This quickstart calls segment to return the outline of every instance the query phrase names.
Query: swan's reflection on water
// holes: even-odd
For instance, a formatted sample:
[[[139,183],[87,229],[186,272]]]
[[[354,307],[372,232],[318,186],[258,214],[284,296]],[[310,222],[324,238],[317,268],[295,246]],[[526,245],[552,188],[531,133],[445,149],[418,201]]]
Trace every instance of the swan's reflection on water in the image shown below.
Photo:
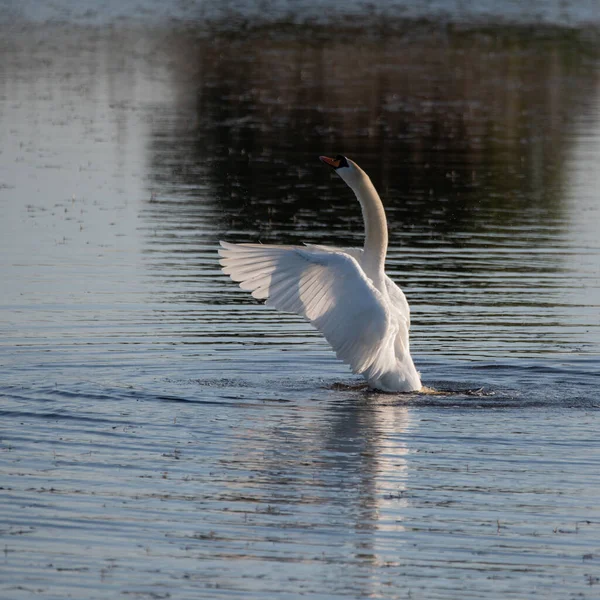
[[[353,566],[345,575],[348,589],[359,589],[363,595],[374,593],[381,584],[381,577],[374,575],[379,567],[395,562],[403,542],[403,510],[407,502],[404,497],[408,475],[406,457],[408,450],[405,435],[411,424],[410,409],[387,395],[370,393],[350,399],[337,392],[329,392],[332,397],[324,410],[315,403],[286,404],[285,413],[292,412],[282,420],[283,411],[265,411],[264,418],[256,412],[247,427],[240,427],[233,434],[228,455],[223,457],[223,464],[239,473],[236,482],[229,481],[226,501],[234,504],[228,510],[246,513],[245,526],[253,531],[242,534],[249,539],[273,539],[278,542],[272,549],[274,560],[284,559],[292,562]],[[239,556],[248,558],[248,550],[244,549]]]

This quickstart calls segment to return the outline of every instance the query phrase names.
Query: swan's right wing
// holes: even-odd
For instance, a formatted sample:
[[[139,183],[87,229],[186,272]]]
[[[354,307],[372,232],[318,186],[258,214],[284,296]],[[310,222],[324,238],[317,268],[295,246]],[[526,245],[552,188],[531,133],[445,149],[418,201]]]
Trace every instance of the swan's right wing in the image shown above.
[[[386,275],[386,288],[399,325],[395,344],[396,350],[396,355],[399,356],[409,352],[410,309],[403,291]]]
[[[267,299],[266,304],[284,312],[291,312],[305,317],[322,333],[333,348],[339,358],[350,365],[355,373],[361,373],[370,368],[377,371],[382,347],[390,342],[389,337],[396,333],[390,329],[390,315],[383,298],[367,278],[355,258],[343,252],[323,251],[317,247],[283,246],[252,244],[235,244],[221,242],[220,254],[223,271],[258,299]]]

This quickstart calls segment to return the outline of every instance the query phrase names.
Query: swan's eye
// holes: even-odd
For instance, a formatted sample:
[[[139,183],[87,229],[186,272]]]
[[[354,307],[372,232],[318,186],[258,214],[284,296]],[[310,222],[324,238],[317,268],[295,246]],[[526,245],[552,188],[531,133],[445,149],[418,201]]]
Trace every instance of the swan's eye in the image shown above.
[[[345,156],[341,155],[337,155],[335,158],[336,161],[339,161],[339,164],[337,168],[349,167],[349,165]]]

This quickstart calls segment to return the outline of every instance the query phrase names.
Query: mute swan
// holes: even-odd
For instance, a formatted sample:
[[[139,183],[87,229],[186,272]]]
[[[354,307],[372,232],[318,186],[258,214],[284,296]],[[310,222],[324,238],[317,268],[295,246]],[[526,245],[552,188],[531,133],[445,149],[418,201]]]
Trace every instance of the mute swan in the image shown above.
[[[387,392],[408,392],[421,390],[421,381],[409,351],[410,311],[404,292],[383,272],[388,243],[387,223],[383,206],[378,194],[366,173],[350,159],[340,155],[333,159],[321,155],[320,160],[334,169],[355,194],[361,206],[365,227],[364,248],[341,248],[312,245],[305,246],[220,243],[219,254],[223,272],[258,299],[266,299],[266,305],[305,317],[323,334],[339,358],[350,365],[354,373],[363,375],[371,388]]]

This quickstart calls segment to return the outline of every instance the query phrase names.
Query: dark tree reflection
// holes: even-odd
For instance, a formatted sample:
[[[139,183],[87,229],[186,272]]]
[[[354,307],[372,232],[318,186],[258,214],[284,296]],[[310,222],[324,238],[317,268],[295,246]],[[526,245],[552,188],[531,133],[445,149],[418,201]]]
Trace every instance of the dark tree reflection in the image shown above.
[[[529,225],[556,227],[563,221],[562,186],[574,119],[589,110],[596,98],[597,73],[594,69],[594,45],[581,35],[557,30],[536,31],[526,28],[496,28],[465,31],[408,25],[403,29],[373,34],[369,31],[273,27],[234,35],[219,33],[208,36],[189,31],[173,37],[168,42],[178,106],[174,118],[158,121],[152,152],[155,176],[190,186],[209,184],[211,197],[218,205],[219,228],[230,232],[251,230],[263,241],[317,240],[325,230],[331,243],[355,243],[360,229],[359,208],[345,189],[316,159],[320,153],[347,153],[369,173],[384,198],[393,232],[412,232],[411,244],[429,243],[432,236],[451,244],[463,244],[467,236],[492,227],[513,228],[513,235],[526,236]],[[189,202],[206,202],[206,193],[201,199],[191,193]]]

